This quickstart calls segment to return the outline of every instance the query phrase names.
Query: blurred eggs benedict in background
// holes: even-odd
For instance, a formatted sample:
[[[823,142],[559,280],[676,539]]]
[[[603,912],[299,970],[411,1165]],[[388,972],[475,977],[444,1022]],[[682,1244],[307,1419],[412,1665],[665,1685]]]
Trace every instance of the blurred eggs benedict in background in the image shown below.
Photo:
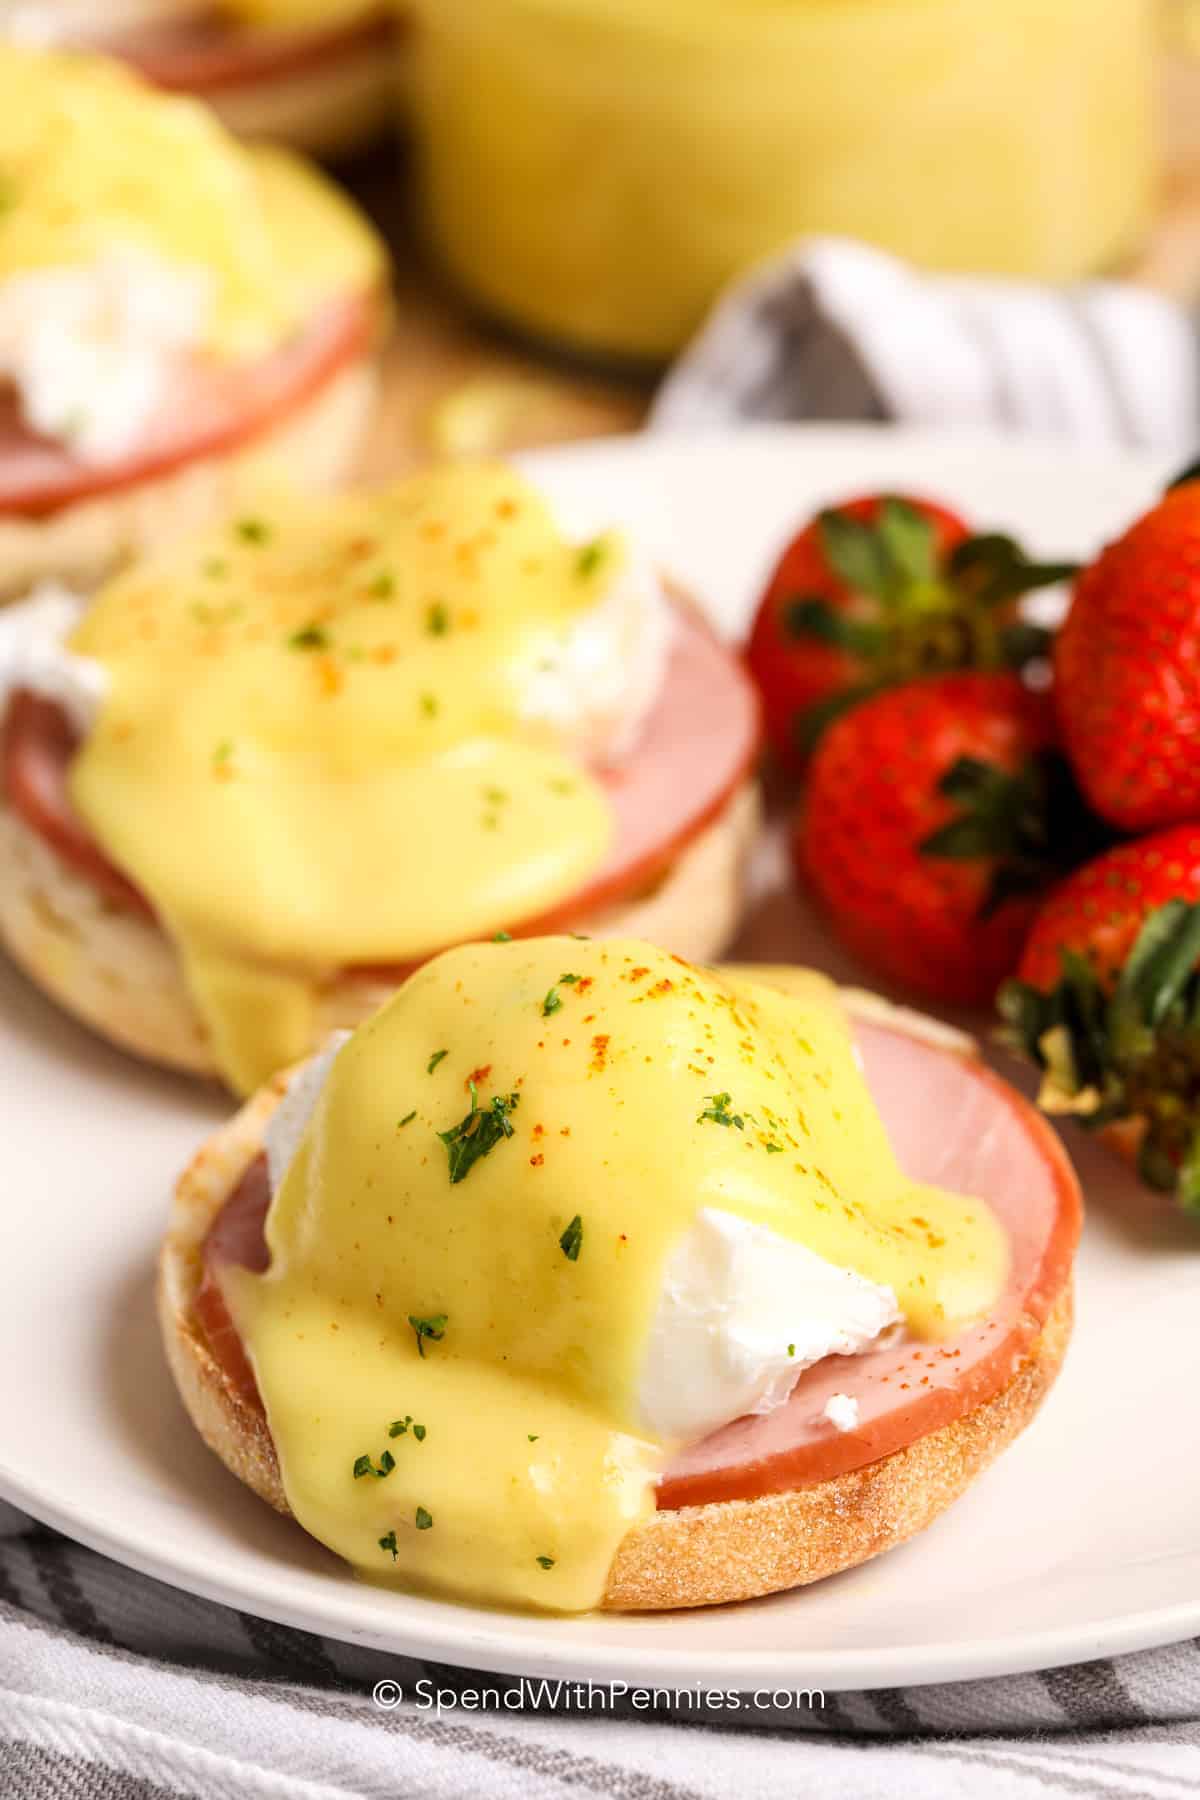
[[[0,596],[9,597],[43,576],[89,584],[138,551],[220,515],[271,478],[302,488],[328,486],[347,473],[376,398],[375,353],[388,313],[386,261],[380,243],[353,205],[312,168],[282,149],[243,148],[196,102],[159,95],[119,65],[102,57],[0,46]]]
[[[368,1577],[476,1603],[564,1610],[657,1608],[746,1598],[845,1569],[920,1530],[1028,1421],[1055,1376],[1069,1333],[1080,1196],[1064,1152],[1031,1107],[983,1068],[952,1033],[874,1002],[852,1021],[828,980],[796,970],[703,970],[642,941],[570,936],[462,946],[426,963],[368,1022],[262,1092],[204,1147],[181,1182],[160,1264],[159,1317],[175,1380],[199,1432],[242,1480]]]
[[[395,108],[401,52],[400,10],[389,0],[105,0],[103,7],[86,0],[0,0],[0,34],[21,45],[90,48],[120,58],[157,86],[203,100],[240,136],[283,142],[318,155],[343,156],[361,148],[384,131]]]
[[[104,586],[86,612],[63,590],[46,591],[0,618],[0,684],[6,696],[0,932],[16,960],[59,1001],[119,1044],[171,1065],[221,1076],[243,1093],[309,1052],[335,1026],[358,1023],[412,967],[457,941],[560,925],[602,933],[637,929],[698,957],[717,952],[738,924],[742,870],[756,816],[757,699],[737,660],[616,531],[579,543],[564,537],[544,501],[517,472],[500,465],[456,465],[413,476],[379,492],[260,508],[139,564]]]

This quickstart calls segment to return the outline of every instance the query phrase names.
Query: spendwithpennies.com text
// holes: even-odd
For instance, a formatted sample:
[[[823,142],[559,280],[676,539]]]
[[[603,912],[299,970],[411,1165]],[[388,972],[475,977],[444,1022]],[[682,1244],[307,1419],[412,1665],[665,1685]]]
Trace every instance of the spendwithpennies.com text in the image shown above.
[[[745,1692],[700,1687],[675,1688],[631,1685],[620,1681],[596,1683],[546,1678],[517,1678],[501,1683],[443,1686],[432,1678],[423,1677],[405,1685],[386,1678],[375,1683],[371,1698],[380,1710],[391,1711],[407,1703],[423,1713],[540,1711],[582,1713],[628,1712],[685,1714],[728,1713],[761,1713],[823,1709],[826,1695],[819,1689],[759,1688]]]

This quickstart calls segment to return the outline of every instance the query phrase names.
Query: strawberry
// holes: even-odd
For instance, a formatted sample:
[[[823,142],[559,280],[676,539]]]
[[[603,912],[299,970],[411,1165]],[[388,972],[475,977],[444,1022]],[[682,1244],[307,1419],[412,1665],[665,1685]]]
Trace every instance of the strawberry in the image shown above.
[[[988,1004],[1001,980],[1015,969],[1042,890],[1072,852],[1084,818],[1063,758],[1056,752],[1052,704],[1008,672],[960,671],[896,687],[864,701],[829,726],[812,760],[808,789],[795,823],[793,849],[796,868],[825,909],[838,936],[869,965],[909,988],[945,1001]]]
[[[768,738],[781,762],[798,772],[828,721],[866,695],[919,675],[963,667],[1015,667],[1046,651],[1047,634],[1018,622],[1015,603],[1022,593],[1072,574],[1072,566],[1031,564],[1011,539],[995,534],[973,538],[961,517],[926,499],[869,494],[820,513],[785,549],[762,598],[747,648],[748,667],[762,693]]]
[[[1096,809],[1122,829],[1139,832],[1200,818],[1200,482],[1185,479],[1081,574],[1055,649],[1055,670],[1059,712],[1065,744],[1083,788]]]
[[[1006,984],[999,997],[1009,1039],[1044,1071],[1040,1102],[1048,1112],[1067,1112],[1136,1151],[1139,1172],[1150,1186],[1175,1194],[1183,1208],[1200,1214],[1200,825],[1185,825],[1120,845],[1075,872],[1054,890],[1040,910],[1021,959],[1017,979]]]

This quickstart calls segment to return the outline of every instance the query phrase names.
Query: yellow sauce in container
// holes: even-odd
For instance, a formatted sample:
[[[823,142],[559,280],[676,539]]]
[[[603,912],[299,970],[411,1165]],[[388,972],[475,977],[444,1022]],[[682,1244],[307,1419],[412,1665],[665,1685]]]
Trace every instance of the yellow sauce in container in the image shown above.
[[[1135,245],[1146,221],[1153,169],[1150,99],[1155,13],[1143,0],[801,0],[417,0],[424,28],[418,80],[424,199],[430,237],[449,275],[482,307],[535,336],[583,351],[647,360],[670,356],[695,328],[718,290],[738,271],[803,233],[835,233],[866,239],[927,266],[1065,279],[1103,268]]]

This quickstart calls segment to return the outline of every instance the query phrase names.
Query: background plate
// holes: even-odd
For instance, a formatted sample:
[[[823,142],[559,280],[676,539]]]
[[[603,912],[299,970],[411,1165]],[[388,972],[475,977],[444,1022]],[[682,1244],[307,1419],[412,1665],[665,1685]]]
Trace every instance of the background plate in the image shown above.
[[[225,1110],[218,1094],[141,1068],[77,1030],[0,965],[0,1056],[5,1186],[5,1251],[0,1268],[0,1494],[112,1557],[195,1593],[348,1641],[499,1671],[690,1686],[865,1687],[988,1675],[1119,1652],[1200,1632],[1200,1510],[1194,1501],[1195,1397],[1200,1388],[1200,1335],[1195,1321],[1200,1235],[1141,1194],[1121,1168],[1078,1135],[1071,1137],[1091,1206],[1079,1268],[1079,1327],[1063,1376],[1033,1428],[959,1504],[913,1544],[809,1591],[701,1614],[555,1619],[482,1612],[360,1585],[320,1547],[253,1498],[206,1452],[181,1411],[160,1354],[151,1302],[153,1259],[174,1175]],[[980,524],[1016,529],[1041,553],[1085,554],[1122,528],[1152,497],[1166,471],[1150,461],[1001,442],[861,430],[779,429],[680,444],[615,440],[526,459],[581,531],[628,519],[731,633],[743,629],[766,566],[797,522],[817,504],[877,485],[924,490],[965,508]],[[784,888],[778,845],[764,843],[741,957],[809,959],[852,975]]]

